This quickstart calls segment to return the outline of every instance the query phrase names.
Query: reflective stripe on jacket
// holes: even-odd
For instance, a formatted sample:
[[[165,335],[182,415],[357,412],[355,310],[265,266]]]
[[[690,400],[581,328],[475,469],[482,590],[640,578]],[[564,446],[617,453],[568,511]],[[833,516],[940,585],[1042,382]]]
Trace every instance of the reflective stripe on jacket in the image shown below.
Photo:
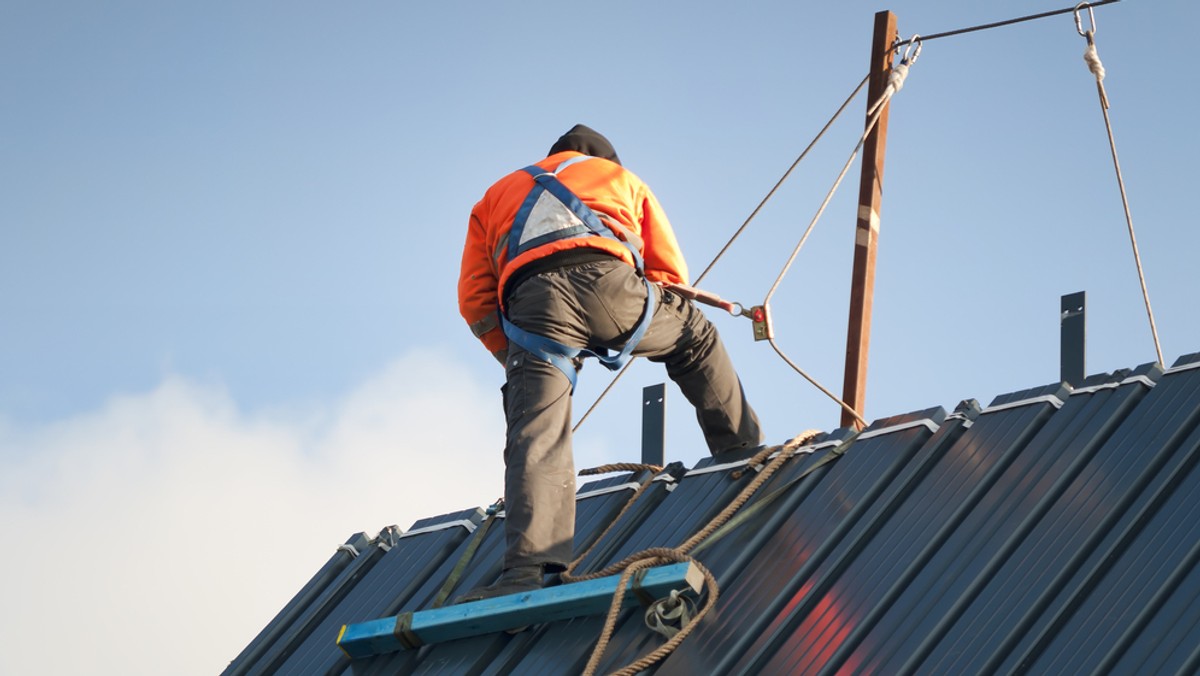
[[[534,178],[523,170],[516,170],[495,183],[472,209],[463,254],[458,289],[460,313],[490,352],[496,353],[507,348],[507,340],[499,327],[498,314],[502,290],[509,277],[522,266],[553,253],[579,247],[588,247],[605,251],[633,266],[632,256],[621,242],[591,235],[552,241],[508,259],[508,234],[519,209],[534,185]],[[565,167],[557,177],[611,228],[621,237],[627,237],[622,228],[632,235],[636,247],[639,239],[647,279],[658,282],[687,283],[687,269],[667,217],[651,191],[637,176],[615,163],[601,159],[591,159]],[[582,155],[572,150],[552,155],[537,163],[542,168],[553,171],[563,162]]]

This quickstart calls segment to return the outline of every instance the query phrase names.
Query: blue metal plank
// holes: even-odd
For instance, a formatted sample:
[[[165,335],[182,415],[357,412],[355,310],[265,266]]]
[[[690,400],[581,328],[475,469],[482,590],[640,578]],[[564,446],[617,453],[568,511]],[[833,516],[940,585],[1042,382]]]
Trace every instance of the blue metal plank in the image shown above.
[[[621,575],[606,577],[463,604],[415,612],[344,626],[336,642],[350,658],[361,658],[491,633],[586,615],[603,614],[609,612]],[[654,598],[665,598],[673,591],[699,592],[703,581],[702,572],[692,563],[677,563],[648,569],[630,582],[629,591],[623,598],[625,608],[639,603],[639,594],[648,594]]]

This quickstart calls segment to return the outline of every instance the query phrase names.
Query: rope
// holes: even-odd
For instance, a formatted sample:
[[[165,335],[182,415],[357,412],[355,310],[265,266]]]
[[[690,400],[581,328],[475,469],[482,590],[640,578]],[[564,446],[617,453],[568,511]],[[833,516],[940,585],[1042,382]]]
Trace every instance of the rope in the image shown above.
[[[579,474],[585,476],[620,471],[628,471],[632,472],[645,471],[653,472],[641,484],[605,528],[592,542],[568,567],[561,577],[565,581],[575,581],[568,578],[576,565],[590,554],[597,544],[602,541],[651,484],[655,476],[661,472],[663,468],[654,465],[626,463],[616,463],[579,471]]]
[[[888,84],[878,98],[868,109],[868,120],[863,133],[810,222],[761,304],[768,305],[819,220],[838,189],[867,139],[876,127],[884,109],[895,93],[902,89],[911,65],[915,63],[920,53],[922,40],[918,35],[910,40],[901,63],[894,67],[889,74]],[[772,337],[769,342],[781,358],[798,373],[854,417],[864,428],[867,422],[858,412],[817,381],[787,357]]]
[[[763,305],[767,305],[785,276],[789,271],[797,256],[836,192],[866,140],[877,124],[884,106],[891,98],[895,91],[893,86],[889,81],[889,86],[883,91],[879,98],[869,109],[869,118],[864,131],[854,149],[804,232],[763,301]]]
[[[578,474],[582,476],[588,476],[619,472],[627,472],[648,471],[658,475],[663,469],[663,467],[651,464],[627,463],[613,463],[592,468],[580,470]]]
[[[854,408],[838,397],[816,380],[800,367],[796,364],[785,354],[772,337],[769,339],[769,343],[783,361],[793,368],[800,375],[807,380],[815,387],[829,398],[838,404],[842,409],[850,414],[861,426],[866,427],[867,421]]]
[[[1087,47],[1084,53],[1084,61],[1095,78],[1101,108],[1129,235],[1137,273],[1143,297],[1158,362],[1163,364],[1163,355],[1140,256],[1125,185],[1120,165],[1111,122],[1108,110],[1109,102],[1103,83],[1105,70],[1097,52],[1094,39],[1096,28],[1092,6],[1087,3],[1081,3],[1075,7],[1075,17],[1077,32],[1087,40]],[[1084,31],[1079,11],[1086,6],[1088,10],[1091,24],[1090,29]]]
[[[869,74],[861,81],[774,185],[696,279],[693,283],[699,285],[721,258],[748,227],[751,222],[789,177],[793,171],[839,117],[867,83],[869,79]],[[631,366],[633,359],[619,371],[573,427],[572,432],[576,432]]]
[[[750,462],[762,461],[774,453],[779,453],[726,507],[702,528],[684,542],[672,548],[651,548],[632,554],[600,571],[576,576],[574,570],[588,552],[577,557],[560,576],[564,583],[590,580],[617,574],[621,576],[602,632],[583,672],[585,676],[593,676],[610,641],[618,619],[629,582],[637,571],[671,562],[689,562],[694,564],[703,575],[705,589],[708,593],[707,602],[679,630],[676,634],[661,646],[627,666],[613,673],[622,676],[633,676],[662,660],[677,648],[716,604],[720,591],[715,576],[689,553],[731,519],[773,474],[793,456],[795,450],[809,442],[821,432],[809,429],[782,445],[764,449],[753,457]],[[638,498],[636,493],[628,502],[622,513]],[[603,533],[593,544],[603,539]]]

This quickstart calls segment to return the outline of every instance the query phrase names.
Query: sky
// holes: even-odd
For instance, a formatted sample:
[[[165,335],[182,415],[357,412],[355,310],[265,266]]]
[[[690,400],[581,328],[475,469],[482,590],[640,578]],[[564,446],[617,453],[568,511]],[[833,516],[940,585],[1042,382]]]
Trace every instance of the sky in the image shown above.
[[[664,205],[695,276],[709,262],[868,71],[874,12],[890,8],[904,36],[942,32],[1070,6],[1033,0],[981,3],[911,0],[826,3],[612,2],[597,6],[490,3],[160,3],[9,0],[0,7],[0,537],[1,673],[142,674],[209,674],[221,671],[350,535],[489,503],[502,493],[501,370],[471,335],[457,312],[455,289],[468,212],[494,179],[542,157],[556,138],[577,122],[601,130]],[[1069,15],[927,42],[890,108],[865,414],[869,421],[1058,382],[1060,296],[1087,291],[1087,373],[1108,372],[1157,360],[1093,77],[1081,58],[1086,44]],[[1094,10],[1113,129],[1165,362],[1200,350],[1200,314],[1193,310],[1200,236],[1190,208],[1198,147],[1191,51],[1200,6],[1184,0],[1126,0]],[[789,358],[834,392],[841,392],[859,169],[856,163],[771,300],[777,342]],[[705,279],[704,288],[748,306],[762,301],[858,140],[867,103],[861,94]],[[839,409],[753,336],[747,320],[711,311],[771,443],[839,425]],[[638,361],[575,434],[577,467],[640,459],[641,389],[666,380],[661,366]],[[667,459],[693,465],[706,451],[689,406],[672,385],[667,396]],[[574,416],[592,404],[612,377],[593,362],[581,373]]]

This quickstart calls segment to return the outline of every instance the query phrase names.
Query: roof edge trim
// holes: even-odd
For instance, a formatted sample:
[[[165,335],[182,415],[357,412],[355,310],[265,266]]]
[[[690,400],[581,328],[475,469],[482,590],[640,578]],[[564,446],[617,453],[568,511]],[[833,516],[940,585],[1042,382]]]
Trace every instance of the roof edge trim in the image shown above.
[[[1129,384],[1139,383],[1149,388],[1155,387],[1156,383],[1145,375],[1138,375],[1134,376],[1130,376],[1119,382],[1107,383],[1073,389],[1070,395],[1092,393],[1107,389],[1115,389],[1121,386]]]
[[[436,524],[413,530],[404,533],[399,536],[401,539],[417,535],[449,529],[458,526],[464,527],[469,533],[474,531],[477,526],[474,522],[466,519],[453,521]]]
[[[888,434],[918,427],[925,427],[932,433],[936,433],[941,427],[931,419],[926,418],[907,422],[871,431],[863,432],[857,437],[857,441],[860,441]]]
[[[1164,371],[1164,375],[1172,374],[1178,372],[1196,369],[1200,369],[1200,361],[1189,363],[1169,368]]]
[[[1056,409],[1060,409],[1064,402],[1058,397],[1052,394],[1050,394],[988,407],[981,411],[980,415],[1022,407],[1042,403],[1047,403],[1051,405]]]
[[[748,465],[750,458],[738,461],[712,465],[706,467],[689,470],[684,476],[684,478],[692,476],[737,469]],[[809,445],[801,446],[790,452],[791,456],[810,454],[821,449],[840,445],[845,440],[837,439],[832,439]],[[769,456],[767,460],[775,458],[783,451],[777,451]]]
[[[636,490],[640,488],[642,484],[637,482],[629,482],[627,483],[601,488],[577,494],[575,499],[577,501],[582,499],[594,497],[624,490]]]
[[[689,470],[684,476],[685,478],[692,476],[731,470],[746,466],[748,463],[748,459],[727,463],[710,465],[706,467]]]

